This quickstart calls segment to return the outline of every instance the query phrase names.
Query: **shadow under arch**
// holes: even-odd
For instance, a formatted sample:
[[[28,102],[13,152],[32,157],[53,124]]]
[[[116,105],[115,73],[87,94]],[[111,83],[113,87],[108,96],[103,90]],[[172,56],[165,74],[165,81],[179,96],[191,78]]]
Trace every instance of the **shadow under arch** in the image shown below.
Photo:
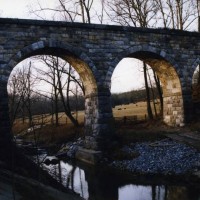
[[[192,77],[189,77],[190,82],[191,86],[188,88],[191,88],[192,97],[193,109],[193,116],[195,120],[199,120],[200,118],[200,83],[199,85],[200,78],[199,73],[200,75],[199,69],[200,71],[200,60],[198,57],[193,63],[190,68],[189,73]]]
[[[163,91],[163,120],[167,125],[174,126],[184,126],[184,109],[182,93],[182,89],[180,81],[178,74],[176,70],[177,66],[173,59],[169,56],[168,56],[166,52],[160,50],[153,47],[144,45],[145,46],[136,46],[129,49],[120,54],[120,57],[115,59],[112,64],[107,75],[107,79],[111,80],[111,77],[116,65],[118,64],[121,59],[126,58],[135,58],[145,62],[147,64],[156,72],[161,82]]]
[[[193,63],[190,68],[190,72],[192,76],[193,76],[193,75],[195,71],[198,66],[199,64],[200,66],[200,58],[197,58]]]

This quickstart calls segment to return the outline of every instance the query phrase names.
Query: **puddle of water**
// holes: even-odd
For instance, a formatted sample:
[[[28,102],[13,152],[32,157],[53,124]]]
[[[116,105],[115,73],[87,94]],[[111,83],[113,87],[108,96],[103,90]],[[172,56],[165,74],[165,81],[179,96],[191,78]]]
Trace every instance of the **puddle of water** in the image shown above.
[[[44,165],[43,167],[53,175],[59,181],[66,187],[80,194],[80,196],[87,200],[200,200],[200,191],[192,187],[181,185],[159,185],[153,182],[150,185],[148,179],[148,185],[139,185],[134,182],[136,181],[131,181],[129,177],[127,180],[123,176],[123,181],[117,174],[103,173],[95,172],[95,170],[80,167],[74,164],[69,163],[61,160],[58,164],[54,165]]]

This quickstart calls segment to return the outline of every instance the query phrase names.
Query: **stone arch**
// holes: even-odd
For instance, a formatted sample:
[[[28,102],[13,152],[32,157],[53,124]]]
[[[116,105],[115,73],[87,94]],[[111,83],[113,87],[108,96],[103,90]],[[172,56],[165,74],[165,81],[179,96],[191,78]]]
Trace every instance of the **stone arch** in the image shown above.
[[[131,47],[120,53],[118,57],[114,59],[111,65],[108,70],[108,72],[106,76],[107,79],[111,78],[111,77],[116,66],[122,59],[126,57],[130,57],[130,55],[139,52],[148,52],[156,54],[154,55],[159,55],[161,57],[165,60],[169,62],[175,68],[179,67],[178,66],[172,57],[167,54],[164,50],[161,50],[155,47],[153,47],[149,45],[139,45]]]
[[[163,90],[163,102],[164,106],[163,111],[163,121],[167,124],[171,126],[180,126],[184,125],[184,113],[183,104],[182,89],[180,81],[178,74],[176,70],[178,66],[175,62],[165,51],[151,46],[145,45],[139,45],[130,48],[121,53],[119,57],[114,60],[108,71],[106,79],[111,81],[111,77],[116,65],[117,65],[120,60],[126,57],[135,58],[139,59],[144,61],[154,69],[160,78]]]
[[[98,72],[94,64],[90,58],[85,54],[83,50],[61,42],[57,41],[49,40],[50,41],[44,40],[46,41],[39,41],[31,44],[19,50],[16,54],[12,56],[8,63],[5,63],[5,67],[0,71],[0,87],[3,83],[4,93],[7,93],[7,82],[10,74],[12,70],[18,63],[27,58],[36,55],[40,55],[44,54],[58,56],[70,63],[79,74],[83,82],[85,89],[85,132],[89,135],[93,134],[94,130],[93,126],[94,126],[96,118],[96,112],[98,105],[97,101],[98,101],[97,95],[98,91],[97,90]],[[9,121],[8,112],[8,98],[6,94],[3,101],[5,110],[2,112],[5,116],[5,121]],[[9,127],[8,123],[5,128]],[[2,111],[1,105],[0,110]]]
[[[86,90],[86,96],[90,95],[92,93],[96,93],[97,91],[96,76],[98,79],[98,72],[94,64],[90,58],[85,54],[83,50],[62,42],[54,40],[48,40],[50,41],[44,40],[46,41],[39,41],[31,44],[18,51],[10,60],[6,67],[5,66],[6,73],[5,71],[4,75],[9,73],[18,63],[27,58],[35,55],[46,54],[58,56],[70,63],[75,69],[79,74],[82,80]]]

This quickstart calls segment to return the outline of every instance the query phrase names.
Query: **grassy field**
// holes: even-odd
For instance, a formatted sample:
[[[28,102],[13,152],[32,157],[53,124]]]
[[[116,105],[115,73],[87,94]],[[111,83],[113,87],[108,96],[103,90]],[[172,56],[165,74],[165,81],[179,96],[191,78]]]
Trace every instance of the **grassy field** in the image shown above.
[[[139,103],[124,105],[120,105],[113,108],[113,114],[114,118],[119,119],[123,119],[124,115],[125,116],[128,118],[137,118],[138,120],[145,119],[147,115],[146,106],[146,102],[137,102]],[[36,124],[41,124],[52,125],[52,116],[48,114],[43,114],[45,115],[37,115],[33,116],[33,124],[38,125]],[[72,124],[70,120],[66,117],[65,113],[61,112],[60,114],[59,112],[59,124],[62,125],[67,125],[71,126]],[[15,131],[16,133],[21,132],[22,127],[20,127],[20,124],[22,124],[22,119],[17,119],[14,124]],[[80,124],[84,124],[84,111],[78,111],[77,118]],[[25,120],[25,125],[23,129],[27,129],[28,127],[28,119]],[[157,110],[159,110],[159,106],[157,103]],[[73,113],[75,117],[76,114],[77,113]]]
[[[47,115],[38,115],[33,117],[33,124],[35,125],[39,125],[43,124],[45,125],[41,128],[35,128],[34,130],[34,134],[28,133],[27,132],[28,127],[29,129],[28,123],[28,119],[25,120],[25,123],[22,123],[22,119],[17,119],[14,124],[13,127],[13,134],[18,136],[19,132],[22,135],[26,135],[27,139],[33,140],[35,136],[37,140],[42,142],[45,141],[48,143],[56,142],[59,143],[70,139],[74,137],[78,137],[82,135],[83,135],[84,113],[84,111],[79,111],[77,117],[78,115],[78,120],[81,125],[83,125],[78,128],[74,128],[74,127],[70,120],[66,117],[65,113],[59,113],[59,126],[57,127],[52,123],[52,119],[51,115],[45,114]],[[146,108],[146,103],[144,102],[137,102],[139,103],[124,105],[116,106],[113,110],[113,115],[115,119],[116,123],[116,125],[123,126],[125,125],[123,119],[125,115],[127,118],[127,120],[126,127],[129,123],[129,131],[127,132],[128,136],[130,131],[130,126],[132,126],[134,120],[134,122],[138,121],[143,120],[145,119],[147,115]],[[157,110],[159,110],[158,105],[157,106]],[[122,127],[124,133],[124,126],[123,128]],[[77,113],[74,113],[74,117],[75,115]],[[119,132],[120,134],[120,130],[119,128]]]
[[[147,113],[147,111],[146,102],[140,102],[133,104],[133,103],[126,105],[122,105],[116,106],[113,110],[113,114],[114,118],[123,118],[125,116],[128,118],[132,118],[134,117],[138,119],[139,120],[141,120],[146,119]],[[157,113],[159,110],[159,104],[156,105]],[[153,109],[153,104],[152,107]]]

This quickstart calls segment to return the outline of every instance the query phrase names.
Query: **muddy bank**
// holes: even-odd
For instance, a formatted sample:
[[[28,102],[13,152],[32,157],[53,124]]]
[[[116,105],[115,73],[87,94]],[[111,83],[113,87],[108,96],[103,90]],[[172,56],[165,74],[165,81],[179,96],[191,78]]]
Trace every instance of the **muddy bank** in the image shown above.
[[[0,186],[1,190],[0,195],[0,199],[13,200],[13,199],[18,200],[24,199],[25,200],[36,200],[34,199],[41,200],[79,200],[83,199],[78,196],[79,195],[69,194],[65,193],[58,190],[49,186],[42,184],[42,183],[35,180],[18,175],[11,172],[10,171],[1,169],[0,172]]]

